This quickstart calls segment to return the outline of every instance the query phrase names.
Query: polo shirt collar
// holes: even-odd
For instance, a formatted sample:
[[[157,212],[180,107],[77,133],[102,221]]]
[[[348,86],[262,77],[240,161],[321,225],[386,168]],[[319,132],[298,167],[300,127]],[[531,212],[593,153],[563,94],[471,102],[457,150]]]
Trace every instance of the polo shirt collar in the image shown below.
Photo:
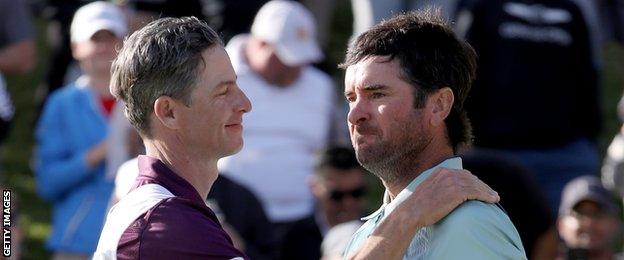
[[[408,198],[414,191],[416,187],[426,179],[437,169],[441,167],[452,169],[463,169],[462,165],[462,161],[460,157],[452,157],[427,170],[423,172],[419,175],[411,182],[396,196],[394,200],[391,200],[387,189],[384,194],[384,203],[378,210],[362,219],[364,221],[376,218],[378,222],[393,211],[397,206]]]
[[[138,155],[139,174],[138,179],[145,179],[150,180],[164,187],[177,197],[187,199],[205,206],[204,201],[193,186],[187,181],[174,172],[166,165],[163,162],[156,158],[145,155]]]

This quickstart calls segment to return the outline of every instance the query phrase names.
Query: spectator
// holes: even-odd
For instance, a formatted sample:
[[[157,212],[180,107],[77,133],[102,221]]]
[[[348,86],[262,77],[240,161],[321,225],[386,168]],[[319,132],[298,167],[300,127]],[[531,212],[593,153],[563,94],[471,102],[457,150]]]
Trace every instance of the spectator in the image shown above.
[[[574,179],[565,186],[562,195],[562,203],[559,210],[558,229],[560,235],[565,245],[565,251],[560,255],[560,259],[587,259],[591,260],[604,259],[622,259],[623,255],[617,255],[614,249],[616,239],[618,235],[621,235],[621,228],[620,211],[618,206],[612,196],[602,185],[597,177],[591,176],[582,176]]]
[[[86,4],[93,2],[95,0],[50,0],[45,2],[46,6],[44,10],[44,13],[48,19],[47,28],[47,40],[51,53],[48,64],[44,82],[40,88],[40,97],[42,102],[53,92],[57,89],[75,80],[79,73],[73,64],[75,60],[72,56],[70,34],[70,26],[73,16],[77,9]]]
[[[14,108],[3,75],[18,74],[23,74],[33,70],[35,63],[35,48],[32,24],[30,14],[24,0],[0,0],[0,142],[5,138],[8,133],[10,123],[13,118],[14,112]]]
[[[35,47],[32,24],[29,11],[24,0],[0,0],[0,145],[9,133],[10,127],[10,123],[13,118],[15,110],[9,92],[8,87],[4,79],[4,75],[16,75],[28,73],[35,67]],[[21,255],[21,244],[24,237],[24,233],[20,225],[18,211],[14,207],[13,212],[13,219],[11,231],[13,235],[12,240],[13,251],[12,252],[12,259],[20,259]],[[5,180],[3,174],[0,178],[0,184],[3,184]],[[16,205],[16,201],[13,197],[13,206]]]
[[[473,124],[475,146],[493,149],[517,160],[532,172],[545,193],[552,213],[557,211],[562,187],[570,180],[585,173],[598,173],[599,163],[595,139],[600,127],[601,119],[597,75],[592,56],[587,26],[579,9],[573,2],[566,0],[498,0],[494,1],[474,0],[461,0],[458,7],[456,29],[476,50],[478,57],[478,74],[470,95],[466,102],[466,108]]]
[[[315,40],[315,25],[311,13],[297,2],[277,0],[266,3],[256,15],[251,31],[251,35],[238,35],[231,40],[226,47],[238,77],[238,83],[254,105],[254,111],[247,115],[244,134],[245,145],[239,153],[219,160],[220,172],[247,187],[259,197],[270,220],[276,224],[278,243],[296,221],[306,218],[313,213],[313,198],[306,184],[306,180],[313,172],[314,153],[328,143],[328,139],[333,102],[335,98],[332,82],[328,75],[316,69],[309,64],[322,58],[322,54]]]
[[[624,201],[624,125],[622,125],[619,132],[614,137],[607,150],[601,170],[602,180],[604,187],[611,191],[613,193],[620,197],[621,200]],[[619,100],[617,108],[618,115],[620,122],[624,122],[624,97]]]
[[[42,197],[53,203],[52,232],[47,242],[47,247],[54,252],[53,259],[87,259],[95,250],[113,186],[112,179],[107,177],[105,173],[107,166],[105,160],[108,148],[107,142],[108,118],[115,105],[115,101],[108,89],[110,78],[111,61],[116,57],[115,47],[119,45],[127,30],[124,16],[120,9],[108,2],[96,2],[81,7],[75,14],[71,27],[72,54],[79,64],[84,74],[75,82],[54,92],[46,103],[36,130],[37,149],[36,154],[36,170],[37,190]]]
[[[282,247],[281,259],[319,259],[321,255],[320,249],[323,238],[331,228],[341,223],[353,220],[357,220],[364,215],[364,211],[366,190],[364,176],[364,171],[358,163],[352,149],[340,147],[330,147],[319,154],[315,164],[315,174],[310,179],[310,187],[316,200],[316,210],[315,214],[297,222],[287,234]],[[344,239],[349,241],[350,235]]]

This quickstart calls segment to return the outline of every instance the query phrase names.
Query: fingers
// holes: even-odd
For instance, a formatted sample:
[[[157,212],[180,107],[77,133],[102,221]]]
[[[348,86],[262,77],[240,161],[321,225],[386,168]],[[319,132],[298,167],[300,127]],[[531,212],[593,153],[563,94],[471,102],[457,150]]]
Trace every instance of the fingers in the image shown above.
[[[469,180],[463,184],[468,186],[466,186],[467,197],[470,200],[479,200],[490,203],[497,203],[500,199],[498,193],[477,177],[466,170],[462,170],[462,174]]]
[[[494,203],[499,202],[500,198],[497,192],[495,191],[485,183],[467,171],[466,172],[471,175],[470,177],[470,181],[465,182],[464,184],[467,185],[466,190],[466,195],[469,200],[478,200],[489,203]]]
[[[497,192],[492,189],[488,185],[477,179],[477,183],[476,184],[477,188],[475,196],[473,199],[478,200],[480,200],[489,203],[497,203],[500,199],[500,198]]]
[[[407,211],[419,214],[418,220],[421,224],[428,225],[435,223],[465,201],[470,200],[479,200],[488,203],[497,203],[500,199],[498,194],[486,184],[466,170],[461,170],[441,168],[435,171],[432,175],[420,184],[402,207]]]
[[[478,200],[489,203],[497,203],[500,199],[499,194],[490,187],[468,171],[466,170],[439,168],[434,175],[436,180],[435,183],[439,183],[439,186],[450,186],[447,189],[457,194],[456,198],[460,200],[460,203],[469,200]]]

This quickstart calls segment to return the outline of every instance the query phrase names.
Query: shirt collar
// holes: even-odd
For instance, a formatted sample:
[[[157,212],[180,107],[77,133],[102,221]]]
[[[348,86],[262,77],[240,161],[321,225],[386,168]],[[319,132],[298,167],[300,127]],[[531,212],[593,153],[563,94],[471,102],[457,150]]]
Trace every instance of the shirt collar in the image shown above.
[[[147,181],[156,183],[164,187],[177,197],[187,199],[193,201],[202,205],[206,205],[205,202],[191,184],[174,172],[166,165],[161,161],[159,159],[144,155],[138,155],[139,175],[137,179],[138,182]]]
[[[385,191],[384,196],[384,203],[378,210],[371,214],[361,219],[365,221],[371,219],[385,216],[391,213],[397,206],[408,198],[412,194],[416,187],[426,179],[437,169],[442,167],[452,169],[463,169],[462,165],[462,161],[460,157],[452,157],[425,171],[420,174],[411,182],[391,201],[387,190]]]

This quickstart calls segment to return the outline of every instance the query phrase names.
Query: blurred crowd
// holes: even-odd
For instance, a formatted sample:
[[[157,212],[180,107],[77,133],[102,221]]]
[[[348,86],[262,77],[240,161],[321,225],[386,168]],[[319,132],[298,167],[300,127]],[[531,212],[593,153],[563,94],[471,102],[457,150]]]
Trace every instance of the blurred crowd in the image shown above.
[[[336,1],[238,0],[118,0],[114,1],[62,0],[34,1],[0,0],[0,138],[5,138],[15,112],[3,76],[29,73],[37,63],[47,63],[47,70],[38,92],[40,111],[34,132],[36,143],[33,161],[38,195],[52,205],[51,233],[45,245],[54,259],[88,259],[95,249],[107,210],[130,190],[139,171],[136,156],[145,152],[141,140],[122,112],[124,105],[110,95],[110,65],[125,37],[149,22],[160,17],[197,16],[219,32],[238,78],[237,83],[253,103],[253,110],[244,117],[244,149],[219,161],[220,176],[206,199],[237,247],[253,259],[340,259],[347,242],[361,224],[371,202],[371,186],[365,170],[358,164],[349,140],[342,83],[335,82],[326,58],[329,48],[344,50],[345,46],[329,46]],[[473,145],[459,151],[466,168],[500,193],[503,206],[520,234],[528,259],[617,259],[624,243],[622,203],[624,199],[624,127],[614,138],[603,159],[596,144],[602,121],[601,101],[602,51],[606,43],[624,44],[624,0],[351,0],[353,15],[353,37],[393,14],[432,6],[439,7],[459,35],[472,45],[478,55],[478,75],[465,105],[472,123]],[[36,56],[33,14],[46,18],[46,40],[52,54],[48,57]],[[617,109],[624,123],[624,100]]]

